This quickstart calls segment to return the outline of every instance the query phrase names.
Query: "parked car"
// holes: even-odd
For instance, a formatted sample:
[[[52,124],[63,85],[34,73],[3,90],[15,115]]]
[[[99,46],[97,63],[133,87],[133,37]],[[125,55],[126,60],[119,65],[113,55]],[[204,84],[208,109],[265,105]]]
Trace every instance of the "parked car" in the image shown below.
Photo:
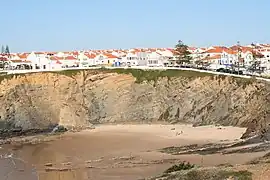
[[[234,69],[234,70],[231,71],[232,74],[243,75],[243,71],[239,70],[239,71]]]
[[[219,72],[225,72],[225,68],[220,68],[215,71]]]

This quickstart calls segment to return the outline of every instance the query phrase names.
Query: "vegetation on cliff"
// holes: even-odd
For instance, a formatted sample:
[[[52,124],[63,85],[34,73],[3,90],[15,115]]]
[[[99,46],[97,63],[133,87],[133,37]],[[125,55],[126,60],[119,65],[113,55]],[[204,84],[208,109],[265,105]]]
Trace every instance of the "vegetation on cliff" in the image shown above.
[[[75,76],[79,73],[83,71],[87,71],[99,73],[111,73],[126,74],[130,74],[134,77],[136,78],[136,83],[148,82],[153,81],[155,84],[159,78],[168,78],[169,80],[173,78],[178,77],[190,79],[192,79],[200,77],[206,77],[217,78],[221,80],[225,79],[227,77],[231,79],[232,83],[236,83],[240,86],[246,87],[246,86],[255,82],[257,78],[247,78],[233,77],[222,75],[216,75],[211,73],[205,72],[201,72],[189,70],[153,70],[131,69],[123,69],[121,68],[113,69],[99,68],[101,69],[87,70],[64,70],[60,71],[44,72],[36,72],[24,74],[10,74],[8,75],[5,73],[0,74],[0,82],[5,79],[12,79],[10,78],[25,76],[29,74],[44,73],[53,73],[63,75],[70,77],[74,77]]]
[[[228,179],[247,180],[252,180],[252,173],[248,171],[244,170],[245,171],[236,171],[228,169],[217,168],[213,168],[203,169],[197,168],[199,169],[194,169],[188,170],[178,171],[170,173],[165,173],[158,177],[155,177],[148,180],[176,180],[174,179],[181,180],[215,180]]]

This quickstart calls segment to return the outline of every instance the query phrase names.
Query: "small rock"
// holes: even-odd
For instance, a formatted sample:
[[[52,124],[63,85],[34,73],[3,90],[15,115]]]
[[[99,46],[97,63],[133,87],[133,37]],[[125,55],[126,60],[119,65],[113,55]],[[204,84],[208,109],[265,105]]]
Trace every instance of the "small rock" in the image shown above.
[[[45,166],[48,167],[52,167],[54,165],[51,163],[46,163]]]
[[[46,172],[59,171],[69,171],[72,169],[70,168],[55,168],[49,167],[45,169]]]
[[[175,128],[171,128],[171,130],[175,130]]]
[[[66,166],[71,165],[71,162],[66,162],[68,163],[62,163],[62,165]]]
[[[92,161],[94,162],[101,162],[103,160],[101,159],[97,159],[97,160]]]
[[[94,166],[86,166],[86,168],[94,168]]]
[[[52,133],[56,133],[59,132],[57,133],[62,132],[66,132],[67,131],[67,127],[66,129],[65,127],[61,125],[57,125],[57,126],[53,128]]]
[[[182,132],[184,131],[179,131],[181,132],[176,132],[176,136],[178,136],[184,133]]]

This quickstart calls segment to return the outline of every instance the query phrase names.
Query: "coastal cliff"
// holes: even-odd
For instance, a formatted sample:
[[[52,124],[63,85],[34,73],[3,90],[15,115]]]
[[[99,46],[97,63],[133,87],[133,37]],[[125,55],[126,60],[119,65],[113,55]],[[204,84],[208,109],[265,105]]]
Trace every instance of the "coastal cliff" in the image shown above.
[[[267,130],[270,122],[270,86],[268,83],[251,79],[243,79],[231,77],[220,76],[216,76],[206,73],[174,71],[166,71],[118,70],[84,70],[79,71],[71,71],[25,74],[17,75],[1,76],[0,93],[0,116],[1,128],[42,129],[54,124],[58,124],[68,127],[86,127],[92,124],[107,123],[153,123],[157,122],[180,123],[191,123],[195,125],[205,125],[212,124],[248,127],[246,137],[262,130]]]

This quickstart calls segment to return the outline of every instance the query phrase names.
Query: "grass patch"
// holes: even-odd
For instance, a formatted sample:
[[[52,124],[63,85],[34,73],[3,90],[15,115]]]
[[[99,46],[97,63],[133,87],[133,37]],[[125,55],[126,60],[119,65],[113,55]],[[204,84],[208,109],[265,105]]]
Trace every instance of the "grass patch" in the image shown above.
[[[242,171],[222,171],[217,174],[222,178],[229,178],[231,177],[238,180],[252,180],[252,173],[246,170]]]
[[[189,70],[148,70],[136,69],[132,69],[126,68],[128,69],[118,68],[114,69],[100,68],[101,69],[81,70],[83,69],[63,70],[59,71],[37,72],[32,72],[24,74],[12,74],[8,75],[5,73],[0,74],[0,82],[4,79],[10,79],[14,77],[15,76],[24,76],[28,74],[37,73],[53,73],[63,75],[70,77],[76,76],[78,73],[83,71],[85,72],[106,73],[130,74],[134,77],[136,78],[136,83],[148,82],[153,81],[155,84],[159,78],[166,78],[170,79],[176,77],[180,77],[190,79],[194,79],[200,77],[209,77],[213,79],[218,79],[222,80],[229,76],[222,75],[218,75],[206,72],[201,72]],[[244,88],[248,85],[253,83],[257,79],[253,78],[247,79],[248,78],[231,77],[235,83],[236,82],[239,85],[243,86]]]
[[[174,165],[166,170],[164,173],[171,173],[177,171],[187,170],[191,169],[195,167],[195,165],[188,163],[190,162],[186,163],[187,162],[182,162],[182,163],[175,165]]]
[[[166,78],[170,79],[174,77],[194,78],[200,77],[213,76],[215,75],[210,73],[192,71],[188,70],[152,70],[132,69],[124,69],[120,68],[118,69],[101,69],[101,71],[105,72],[123,74],[130,74],[134,77],[136,78],[136,83],[141,83],[145,81],[150,82],[148,81],[152,81],[156,82],[159,78]]]
[[[67,76],[70,77],[76,76],[79,72],[84,71],[82,70],[64,70],[60,71],[52,71],[49,73],[54,73]]]
[[[245,89],[247,86],[253,84],[256,80],[257,82],[256,78],[252,77],[251,78],[247,78],[233,77],[233,81],[237,83],[238,86],[241,86]]]
[[[212,170],[202,170],[204,171],[197,170],[193,170],[189,172],[184,176],[182,176],[183,178],[178,179],[181,180],[219,180],[224,180],[229,178],[237,180],[252,180],[252,173],[248,171],[234,171],[218,170],[220,171]]]
[[[54,72],[55,73],[71,77],[75,75],[81,71],[89,71],[107,73],[127,74],[131,74],[132,76],[136,78],[136,83],[141,83],[145,81],[150,82],[148,81],[152,81],[156,82],[159,78],[165,78],[165,77],[169,79],[173,77],[177,77],[192,78],[210,76],[214,76],[214,74],[209,73],[192,71],[188,70],[152,70],[132,69],[127,69],[119,68],[113,69],[99,68],[101,69],[89,70],[65,70]]]
[[[252,173],[248,171],[238,171],[228,170],[224,170],[217,168],[213,168],[211,169],[193,169],[182,171],[175,172],[161,175],[160,177],[151,178],[151,180],[176,180],[174,179],[181,180],[223,180],[227,179],[242,180],[252,180]]]
[[[233,165],[229,163],[225,163],[217,165],[217,167],[233,167]]]

